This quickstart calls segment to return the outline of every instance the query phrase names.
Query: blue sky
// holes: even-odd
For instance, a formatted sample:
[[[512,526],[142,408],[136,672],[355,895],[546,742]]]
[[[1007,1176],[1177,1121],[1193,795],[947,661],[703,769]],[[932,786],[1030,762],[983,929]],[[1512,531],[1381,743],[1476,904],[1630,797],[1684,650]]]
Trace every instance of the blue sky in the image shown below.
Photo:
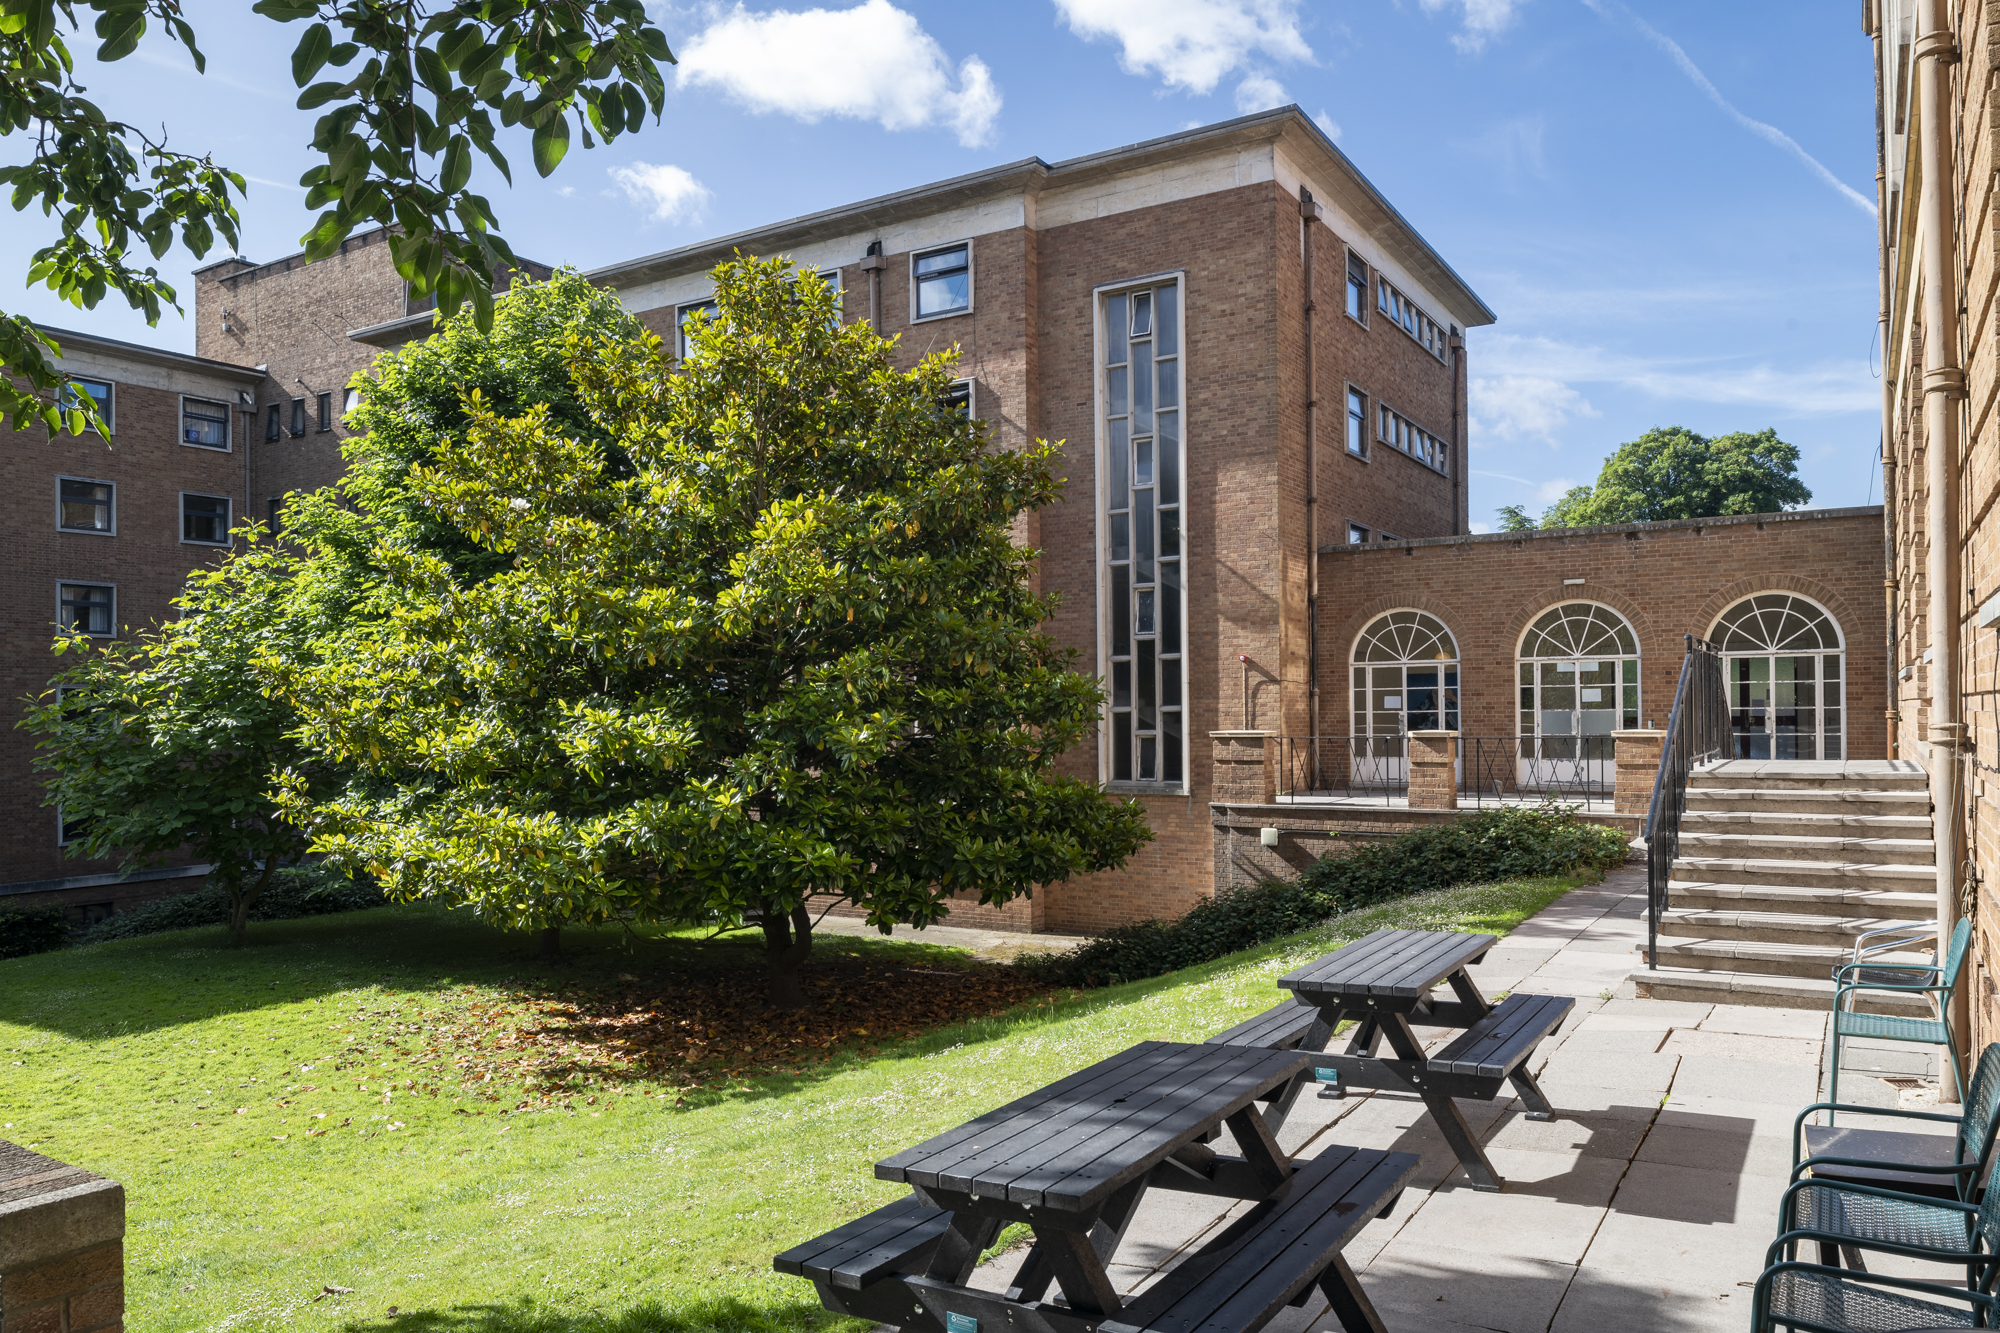
[[[1537,510],[1572,483],[1592,481],[1605,454],[1653,425],[1681,424],[1707,434],[1772,427],[1800,448],[1815,506],[1878,503],[1872,77],[1857,7],[1806,0],[1144,0],[1019,0],[982,4],[834,0],[824,8],[720,5],[654,9],[679,55],[663,123],[605,149],[574,149],[554,178],[537,180],[517,143],[517,188],[484,182],[517,251],[585,268],[1023,157],[1060,160],[1293,100],[1321,118],[1351,157],[1498,313],[1498,324],[1472,333],[1472,511],[1478,527],[1511,502]],[[291,253],[309,222],[297,187],[313,116],[293,110],[288,55],[296,32],[213,0],[189,0],[210,66],[202,77],[157,33],[120,65],[80,71],[110,113],[168,129],[177,148],[208,152],[252,178],[242,251],[259,260]],[[86,315],[37,290],[9,305],[45,322],[191,350],[193,331],[170,312],[157,329],[109,303]],[[10,253],[23,257],[50,232],[37,213],[0,215]],[[192,257],[175,251],[160,266],[188,295]]]

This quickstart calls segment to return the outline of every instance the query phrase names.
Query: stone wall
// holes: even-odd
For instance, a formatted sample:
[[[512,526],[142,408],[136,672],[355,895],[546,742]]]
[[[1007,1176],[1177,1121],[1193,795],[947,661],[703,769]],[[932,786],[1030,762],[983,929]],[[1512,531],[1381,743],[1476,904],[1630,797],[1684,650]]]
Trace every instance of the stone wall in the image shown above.
[[[0,1140],[0,1333],[118,1333],[124,1327],[123,1242],[125,1231],[124,1188],[116,1182]]]

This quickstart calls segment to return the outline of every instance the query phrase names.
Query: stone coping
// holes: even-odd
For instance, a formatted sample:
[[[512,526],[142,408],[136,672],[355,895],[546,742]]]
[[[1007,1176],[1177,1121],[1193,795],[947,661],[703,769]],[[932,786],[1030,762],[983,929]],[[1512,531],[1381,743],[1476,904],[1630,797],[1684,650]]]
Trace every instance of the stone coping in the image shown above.
[[[9,1142],[0,1141],[0,1275],[122,1239],[125,1233],[124,1192],[121,1184]]]

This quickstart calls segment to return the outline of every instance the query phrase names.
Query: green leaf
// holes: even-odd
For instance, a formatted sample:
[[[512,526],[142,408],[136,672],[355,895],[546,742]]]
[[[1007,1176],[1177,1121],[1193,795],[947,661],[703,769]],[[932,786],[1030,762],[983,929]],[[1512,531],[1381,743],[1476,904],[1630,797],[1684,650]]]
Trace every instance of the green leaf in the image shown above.
[[[315,23],[306,30],[294,50],[291,63],[295,85],[303,88],[325,64],[332,49],[332,35],[326,23]]]
[[[321,82],[305,89],[299,96],[296,103],[298,109],[305,110],[315,109],[341,95],[347,89],[345,84],[333,82]]]
[[[546,178],[557,168],[568,149],[569,129],[566,117],[559,114],[552,117],[534,132],[532,143],[534,163],[539,175]]]
[[[318,5],[304,0],[260,0],[251,7],[253,12],[280,22],[287,22],[314,16],[318,11]]]
[[[439,181],[440,189],[449,194],[456,193],[463,188],[469,180],[471,169],[471,147],[469,139],[463,133],[452,137],[445,151]]]
[[[99,17],[95,26],[97,35],[104,39],[97,52],[97,60],[108,63],[123,58],[135,49],[146,28],[146,16],[143,8],[110,11]]]

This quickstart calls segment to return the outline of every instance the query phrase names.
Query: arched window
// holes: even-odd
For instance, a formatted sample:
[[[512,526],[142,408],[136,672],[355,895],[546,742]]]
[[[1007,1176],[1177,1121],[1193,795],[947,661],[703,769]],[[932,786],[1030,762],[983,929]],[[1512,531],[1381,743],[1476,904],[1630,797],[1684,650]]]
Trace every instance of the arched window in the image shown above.
[[[1415,610],[1395,610],[1376,618],[1357,638],[1352,655],[1353,733],[1371,736],[1400,735],[1412,730],[1459,729],[1458,651],[1452,634],[1437,618]]]
[[[1709,636],[1723,655],[1730,700],[1735,756],[1762,759],[1841,759],[1844,754],[1843,718],[1844,642],[1836,621],[1818,604],[1793,594],[1774,592],[1748,596],[1720,615]]]
[[[1449,630],[1433,616],[1405,608],[1383,614],[1370,623],[1355,640],[1351,660],[1352,741],[1348,750],[1356,780],[1369,784],[1397,785],[1407,782],[1406,734],[1411,731],[1460,728],[1458,648]]]
[[[1612,731],[1639,726],[1639,642],[1628,622],[1609,606],[1580,601],[1560,604],[1541,614],[1522,636],[1518,662],[1521,783],[1525,786],[1602,786],[1614,780]]]

